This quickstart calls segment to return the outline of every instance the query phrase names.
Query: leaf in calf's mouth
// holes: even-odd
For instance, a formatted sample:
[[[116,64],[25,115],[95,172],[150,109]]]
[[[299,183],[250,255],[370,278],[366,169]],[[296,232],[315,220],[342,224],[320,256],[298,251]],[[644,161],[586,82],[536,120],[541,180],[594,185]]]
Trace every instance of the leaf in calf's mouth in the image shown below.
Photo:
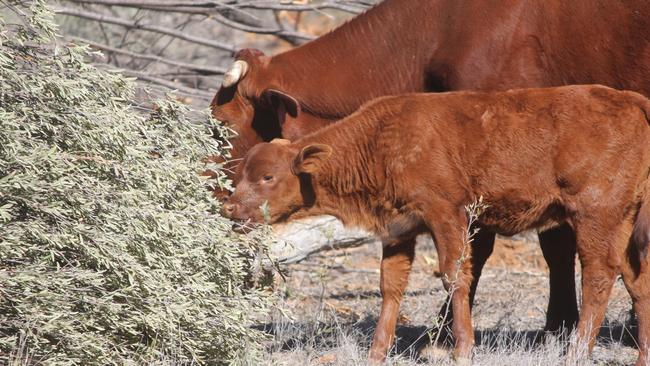
[[[260,224],[252,222],[250,219],[245,220],[231,219],[232,222],[233,220],[232,230],[235,232],[242,234],[246,234],[250,232],[260,225]]]

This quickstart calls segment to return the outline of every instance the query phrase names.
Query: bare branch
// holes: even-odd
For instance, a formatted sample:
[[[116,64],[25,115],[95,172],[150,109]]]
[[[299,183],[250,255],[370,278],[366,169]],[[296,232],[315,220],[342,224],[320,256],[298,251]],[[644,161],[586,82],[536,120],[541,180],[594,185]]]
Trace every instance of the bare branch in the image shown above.
[[[269,28],[263,28],[245,25],[231,20],[219,14],[215,14],[210,17],[218,22],[235,29],[248,32],[260,34],[271,34],[283,37],[288,37],[295,38],[303,40],[312,40],[316,37],[313,36],[279,28],[275,29]]]
[[[174,66],[188,70],[195,71],[201,74],[214,75],[219,75],[223,74],[227,71],[226,68],[207,66],[199,65],[172,60],[151,54],[142,54],[122,49],[112,47],[85,39],[77,37],[67,37],[71,40],[87,44],[94,48],[128,56],[139,59],[144,59],[169,65]]]
[[[61,8],[53,10],[58,14],[61,14],[73,16],[121,26],[131,28],[139,29],[164,34],[193,43],[211,47],[235,53],[236,49],[234,46],[220,42],[214,41],[199,37],[192,36],[182,32],[172,29],[155,25],[145,24],[125,19],[113,17],[101,14],[90,12],[66,8]]]
[[[69,0],[74,2],[96,4],[114,6],[141,7],[195,7],[216,8],[231,9],[235,8],[244,9],[275,10],[298,11],[310,11],[328,9],[340,10],[348,13],[357,14],[363,11],[366,4],[362,5],[335,1],[325,1],[314,4],[283,4],[276,1],[226,1],[204,0],[188,0],[184,1],[166,0]]]
[[[164,12],[174,12],[204,15],[215,21],[231,28],[250,33],[275,35],[281,38],[290,40],[294,44],[303,41],[314,40],[314,36],[280,28],[269,28],[261,26],[259,23],[255,24],[246,24],[242,22],[234,21],[220,13],[232,10],[233,6],[205,6],[201,7],[197,6],[186,6],[168,6],[166,2],[156,4],[152,1],[113,0],[70,0],[68,1],[90,4],[114,6],[122,6]]]
[[[191,88],[182,85],[168,80],[153,77],[144,73],[136,71],[130,70],[120,69],[119,72],[129,76],[135,77],[140,80],[146,81],[151,83],[163,86],[171,89],[180,91],[186,94],[192,95],[205,100],[211,100],[214,95],[214,92]]]
[[[358,7],[358,4],[350,5],[344,3],[332,1],[327,1],[315,4],[284,4],[274,1],[252,1],[248,2],[239,2],[235,5],[239,8],[267,10],[305,11],[312,11],[328,9],[340,10],[348,13],[357,14],[362,13],[365,7]]]
[[[212,75],[222,75],[227,69],[227,65],[220,66],[199,65],[206,58],[214,61],[214,55],[204,46],[232,53],[236,52],[235,45],[211,37],[214,33],[233,36],[237,39],[252,40],[258,44],[260,39],[224,30],[229,29],[242,32],[272,36],[296,46],[316,37],[299,31],[294,27],[285,26],[284,21],[278,18],[280,11],[292,11],[300,14],[307,11],[316,11],[331,17],[340,15],[327,15],[322,9],[331,9],[356,14],[366,9],[367,0],[315,0],[306,4],[301,4],[276,0],[64,0],[58,3],[63,7],[54,11],[59,14],[89,20],[102,32],[107,24],[127,29],[105,29],[111,33],[103,32],[104,39],[92,37],[95,41],[73,37],[69,39],[89,44],[93,48],[105,51],[108,59],[100,60],[120,67],[124,74],[134,76],[153,85],[175,89],[180,93],[198,97],[196,101],[212,99],[214,84],[220,80]],[[179,52],[173,51],[176,56],[163,55],[164,49],[178,39],[183,40],[199,46],[189,48],[185,45],[179,45]],[[216,53],[216,63],[231,63],[228,53]],[[83,35],[71,28],[68,35]],[[184,29],[186,24],[192,24],[192,29]],[[159,64],[150,69],[146,66],[154,63]],[[166,45],[159,44],[164,38]],[[192,60],[193,56],[202,60]]]

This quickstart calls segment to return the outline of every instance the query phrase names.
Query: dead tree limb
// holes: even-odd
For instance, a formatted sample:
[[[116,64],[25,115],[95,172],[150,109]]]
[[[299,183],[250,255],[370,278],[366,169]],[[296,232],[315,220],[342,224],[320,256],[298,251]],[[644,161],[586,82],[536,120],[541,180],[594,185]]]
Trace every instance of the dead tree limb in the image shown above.
[[[297,252],[291,254],[291,255],[278,258],[278,263],[283,264],[292,264],[300,262],[312,255],[316,253],[337,249],[352,248],[378,241],[375,237],[361,237],[359,238],[345,238],[347,239],[329,241],[325,243],[314,243],[308,247],[302,248]]]

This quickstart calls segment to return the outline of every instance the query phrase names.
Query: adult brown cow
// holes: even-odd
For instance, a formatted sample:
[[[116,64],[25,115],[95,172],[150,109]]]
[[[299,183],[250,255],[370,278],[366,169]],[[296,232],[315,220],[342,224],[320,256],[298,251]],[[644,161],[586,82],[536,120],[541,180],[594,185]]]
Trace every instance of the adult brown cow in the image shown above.
[[[551,86],[579,83],[598,83],[621,89],[631,89],[650,96],[650,0],[617,1],[613,0],[517,0],[495,1],[471,0],[387,0],[330,33],[290,51],[269,57],[256,50],[242,50],[236,56],[236,61],[212,103],[213,115],[233,128],[240,136],[233,141],[233,158],[240,158],[252,145],[278,137],[292,140],[325,126],[353,112],[363,103],[376,97],[409,92],[473,89],[494,90],[520,87]],[[540,233],[540,244],[550,270],[550,293],[545,330],[559,330],[564,325],[573,326],[578,316],[574,283],[575,238],[571,230],[565,226]],[[495,235],[483,229],[475,241],[473,293],[483,265],[493,248]]]
[[[401,301],[415,253],[415,235],[428,231],[435,239],[444,286],[452,295],[455,355],[466,360],[471,354],[474,338],[470,314],[471,263],[462,258],[473,255],[465,240],[470,223],[464,208],[482,196],[488,206],[478,217],[479,222],[500,234],[511,235],[525,230],[567,223],[575,230],[582,271],[582,301],[576,341],[569,355],[576,357],[584,344],[593,347],[616,275],[621,274],[632,299],[639,324],[639,366],[646,365],[650,336],[650,272],[646,253],[650,242],[650,101],[638,93],[590,85],[486,93],[466,91],[436,94],[416,94],[379,98],[343,120],[289,144],[263,143],[251,149],[238,170],[238,182],[230,201],[223,206],[224,214],[234,219],[264,222],[260,206],[268,202],[270,222],[281,222],[296,216],[332,214],[347,224],[369,229],[382,238],[381,286],[382,300],[381,312],[370,352],[370,360],[382,362],[392,342]]]

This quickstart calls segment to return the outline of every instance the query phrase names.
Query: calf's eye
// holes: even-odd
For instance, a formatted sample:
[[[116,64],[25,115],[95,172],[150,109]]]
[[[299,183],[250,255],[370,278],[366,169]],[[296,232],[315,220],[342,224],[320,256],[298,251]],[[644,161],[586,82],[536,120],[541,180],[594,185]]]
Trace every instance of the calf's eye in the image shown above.
[[[269,174],[265,175],[264,175],[262,179],[263,179],[264,182],[271,182],[269,181],[273,180],[273,176]]]

